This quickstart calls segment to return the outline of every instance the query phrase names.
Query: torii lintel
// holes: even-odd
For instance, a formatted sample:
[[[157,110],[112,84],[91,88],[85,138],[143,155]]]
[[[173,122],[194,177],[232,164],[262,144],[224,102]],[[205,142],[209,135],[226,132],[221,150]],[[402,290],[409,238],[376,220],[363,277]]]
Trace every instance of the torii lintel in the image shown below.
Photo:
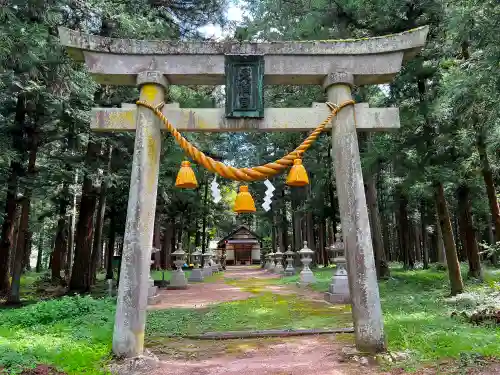
[[[226,55],[264,55],[264,84],[304,85],[321,84],[327,74],[337,71],[347,71],[353,75],[353,84],[358,85],[389,83],[400,70],[403,62],[412,58],[423,48],[429,28],[425,26],[401,33],[371,38],[340,40],[276,42],[260,43],[230,41],[218,42],[209,41],[199,42],[167,41],[156,40],[152,41],[110,38],[82,33],[61,27],[59,31],[61,43],[66,46],[71,56],[78,61],[84,61],[89,71],[98,83],[116,85],[135,85],[138,72],[153,70],[161,72],[171,85],[224,85],[225,68],[224,64]]]

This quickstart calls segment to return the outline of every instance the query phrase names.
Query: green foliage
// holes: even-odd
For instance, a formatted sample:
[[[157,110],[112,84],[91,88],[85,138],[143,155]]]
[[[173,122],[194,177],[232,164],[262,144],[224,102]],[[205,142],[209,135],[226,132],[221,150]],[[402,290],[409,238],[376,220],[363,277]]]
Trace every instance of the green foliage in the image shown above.
[[[90,297],[75,296],[62,298],[58,300],[46,301],[18,309],[8,309],[0,310],[0,320],[2,324],[0,328],[0,366],[13,373],[18,372],[27,367],[31,367],[39,363],[54,365],[69,374],[104,374],[103,365],[110,358],[111,348],[111,335],[114,319],[114,301],[110,299],[94,299]]]
[[[450,358],[459,359],[465,356],[474,356],[497,357],[500,352],[500,326],[476,326],[461,318],[451,316],[455,311],[459,317],[462,310],[468,314],[481,307],[498,305],[498,287],[500,280],[500,270],[487,270],[485,277],[488,281],[484,284],[470,283],[467,287],[468,293],[449,298],[448,284],[446,273],[432,270],[405,271],[399,268],[392,268],[390,279],[379,284],[386,333],[390,351],[408,351],[412,354],[406,365],[407,369],[418,367],[420,362],[436,363],[436,361]],[[332,270],[322,269],[313,271],[318,281],[312,285],[313,289],[327,292]],[[284,283],[293,283],[297,277],[282,278]],[[466,267],[461,271],[466,275]]]

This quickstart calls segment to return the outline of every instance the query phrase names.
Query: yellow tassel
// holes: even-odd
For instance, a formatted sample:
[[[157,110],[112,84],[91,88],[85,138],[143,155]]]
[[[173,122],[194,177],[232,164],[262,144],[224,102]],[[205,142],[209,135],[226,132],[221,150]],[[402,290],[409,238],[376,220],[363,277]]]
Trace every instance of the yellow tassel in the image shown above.
[[[256,212],[256,209],[254,201],[251,195],[248,190],[248,186],[240,186],[238,195],[237,195],[234,207],[234,211],[237,213],[251,213]]]
[[[290,186],[297,187],[305,186],[309,184],[309,180],[307,172],[305,168],[302,163],[302,160],[299,158],[294,159],[294,164],[291,169],[287,177],[286,184]]]
[[[181,167],[178,173],[176,180],[176,187],[180,188],[193,189],[199,186],[198,185],[195,174],[190,165],[190,161],[184,161],[181,163]]]

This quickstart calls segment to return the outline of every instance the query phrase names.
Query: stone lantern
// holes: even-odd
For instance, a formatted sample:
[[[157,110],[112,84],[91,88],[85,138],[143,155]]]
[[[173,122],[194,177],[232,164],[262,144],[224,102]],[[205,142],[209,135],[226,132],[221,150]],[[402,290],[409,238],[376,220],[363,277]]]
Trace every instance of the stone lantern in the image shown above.
[[[304,247],[298,252],[301,258],[300,259],[303,265],[303,269],[300,273],[300,280],[298,283],[299,286],[306,285],[316,282],[315,277],[309,266],[312,261],[312,257],[314,253],[314,251],[307,247],[307,241],[304,241]]]
[[[280,250],[279,246],[278,245],[276,253],[274,254],[276,262],[274,270],[275,273],[279,274],[283,274],[284,272],[283,264],[282,263],[283,255],[284,255]]]
[[[335,234],[335,243],[329,247],[330,258],[330,262],[336,265],[329,287],[329,291],[325,293],[325,300],[331,303],[346,304],[351,302],[350,295],[347,270],[346,267],[345,246],[341,238],[340,231]]]
[[[191,254],[193,258],[194,267],[188,280],[190,282],[202,282],[203,280],[203,275],[202,271],[200,267],[201,259],[202,254],[199,248],[196,248],[196,251]]]
[[[275,262],[274,258],[275,254],[271,248],[271,252],[268,254],[269,258],[269,263],[268,272],[274,272],[275,266]]]
[[[264,269],[267,271],[269,269],[270,265],[270,252],[269,250],[266,254],[265,252],[264,259]]]
[[[176,251],[171,254],[174,258],[174,262],[176,269],[172,274],[172,276],[169,287],[171,289],[183,289],[187,288],[187,280],[184,272],[181,267],[185,264],[186,258],[186,253],[182,249],[180,242],[177,246]]]
[[[203,276],[206,277],[211,276],[212,274],[212,268],[210,264],[210,260],[211,254],[209,250],[207,250],[202,254],[203,260],[203,265],[204,263],[203,270]]]
[[[295,274],[295,269],[293,264],[294,260],[295,252],[294,253],[291,249],[291,244],[290,246],[289,244],[288,249],[285,253],[287,265],[285,270],[284,273],[285,276],[291,276]]]

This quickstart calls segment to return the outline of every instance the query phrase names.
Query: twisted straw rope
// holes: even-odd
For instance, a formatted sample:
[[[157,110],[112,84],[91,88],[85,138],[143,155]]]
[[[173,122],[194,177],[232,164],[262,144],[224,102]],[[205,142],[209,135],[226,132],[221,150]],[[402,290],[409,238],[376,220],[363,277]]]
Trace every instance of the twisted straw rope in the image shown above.
[[[181,134],[168,120],[161,110],[165,103],[154,106],[144,101],[136,101],[137,105],[151,109],[164,124],[180,146],[192,159],[210,171],[216,173],[225,178],[238,181],[244,181],[248,182],[262,180],[274,176],[278,174],[293,164],[294,159],[301,157],[302,153],[308,150],[328,124],[339,111],[346,106],[355,104],[354,100],[348,100],[339,105],[328,102],[326,104],[330,108],[331,112],[325,120],[315,128],[309,136],[294,150],[280,159],[264,165],[247,168],[237,168],[226,165],[207,156],[188,141]]]

